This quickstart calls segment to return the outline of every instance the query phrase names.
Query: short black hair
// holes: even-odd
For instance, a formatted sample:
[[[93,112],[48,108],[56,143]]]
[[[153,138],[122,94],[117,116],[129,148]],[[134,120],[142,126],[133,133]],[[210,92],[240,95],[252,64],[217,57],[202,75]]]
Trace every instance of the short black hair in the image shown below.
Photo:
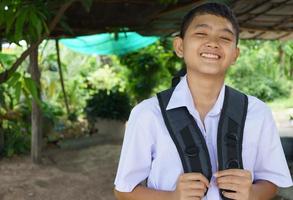
[[[188,27],[194,18],[197,16],[205,14],[209,14],[222,17],[226,19],[231,23],[236,35],[236,44],[238,44],[239,36],[239,25],[237,20],[236,17],[231,9],[227,6],[223,4],[217,3],[206,3],[198,6],[189,11],[184,17],[181,24],[180,33],[180,37],[183,38]]]

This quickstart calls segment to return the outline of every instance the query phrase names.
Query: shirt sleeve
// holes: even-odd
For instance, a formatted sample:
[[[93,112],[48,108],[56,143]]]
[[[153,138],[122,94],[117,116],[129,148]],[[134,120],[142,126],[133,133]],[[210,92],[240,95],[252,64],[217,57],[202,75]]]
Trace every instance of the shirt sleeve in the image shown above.
[[[131,113],[128,121],[126,127],[120,158],[117,172],[114,184],[115,184],[115,189],[121,192],[131,192],[134,188],[148,177],[151,168],[152,156],[153,140],[150,129],[148,128],[149,122],[145,121],[150,119],[147,118],[149,117],[145,117],[145,109],[141,109],[142,105],[138,105],[138,107],[135,107]]]
[[[260,138],[258,146],[258,151],[254,168],[254,174],[255,180],[267,180],[271,182],[280,187],[288,187],[292,186],[292,179],[288,167],[283,150],[278,132],[271,112],[268,107],[264,116],[264,120],[262,126],[261,138]]]

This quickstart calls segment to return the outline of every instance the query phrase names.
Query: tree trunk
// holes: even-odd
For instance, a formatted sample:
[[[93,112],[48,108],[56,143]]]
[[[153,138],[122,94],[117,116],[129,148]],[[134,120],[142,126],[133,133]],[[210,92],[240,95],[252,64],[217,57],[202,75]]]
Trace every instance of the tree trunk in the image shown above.
[[[279,60],[280,68],[279,73],[280,71],[280,76],[282,77],[286,74],[285,61],[285,55],[284,51],[282,47],[283,47],[282,43],[280,44],[278,50],[279,48]]]
[[[40,163],[41,159],[42,139],[42,116],[41,109],[37,103],[33,98],[32,100],[32,111],[31,120],[32,126],[31,147],[31,156],[33,163]],[[30,55],[30,66],[29,70],[31,74],[32,79],[34,80],[37,86],[38,93],[39,99],[40,97],[40,93],[41,89],[40,82],[40,72],[38,66],[38,48],[35,48]]]
[[[2,156],[4,152],[3,153],[4,149],[4,131],[2,125],[2,121],[0,121],[0,156]]]

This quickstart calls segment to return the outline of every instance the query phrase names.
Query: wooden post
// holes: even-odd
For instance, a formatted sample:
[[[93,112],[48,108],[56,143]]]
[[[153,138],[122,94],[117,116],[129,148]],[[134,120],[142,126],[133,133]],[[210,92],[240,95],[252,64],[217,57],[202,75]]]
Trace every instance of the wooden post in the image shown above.
[[[31,121],[32,125],[31,146],[31,156],[33,163],[40,163],[41,159],[42,139],[42,116],[41,109],[35,100],[33,98],[32,103],[32,110]],[[40,72],[38,66],[38,48],[35,48],[30,55],[30,66],[29,71],[31,74],[32,79],[34,80],[37,86],[38,91],[38,95],[40,98],[40,87],[41,89],[40,82]]]

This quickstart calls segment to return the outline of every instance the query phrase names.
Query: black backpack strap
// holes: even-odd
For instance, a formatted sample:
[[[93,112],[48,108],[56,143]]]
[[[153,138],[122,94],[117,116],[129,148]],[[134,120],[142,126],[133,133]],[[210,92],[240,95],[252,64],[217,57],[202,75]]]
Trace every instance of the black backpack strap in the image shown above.
[[[219,170],[234,168],[243,169],[242,156],[242,146],[243,134],[244,126],[246,118],[248,102],[248,99],[246,95],[230,87],[226,86],[225,91],[225,96],[222,110],[219,122],[218,129],[218,135],[217,142],[218,154]]]
[[[248,103],[248,99],[246,95],[230,87],[226,86],[225,91],[225,96],[222,110],[219,122],[218,129],[217,143],[219,170],[231,169],[234,168],[239,169],[243,169],[242,154],[242,150],[243,132],[246,118]],[[220,193],[223,199],[229,199],[222,196],[222,192]]]
[[[182,107],[166,110],[168,104],[173,92],[174,88],[158,93],[157,95],[163,118],[167,128],[179,154],[183,167],[185,173],[190,172],[199,172],[203,174],[210,181],[212,175],[211,164],[207,146],[202,134],[193,117],[189,112],[186,107]]]
[[[180,81],[182,76],[183,77],[186,73],[186,68],[185,67],[181,69],[175,74],[175,75],[172,79],[172,87],[174,87],[175,88]]]

